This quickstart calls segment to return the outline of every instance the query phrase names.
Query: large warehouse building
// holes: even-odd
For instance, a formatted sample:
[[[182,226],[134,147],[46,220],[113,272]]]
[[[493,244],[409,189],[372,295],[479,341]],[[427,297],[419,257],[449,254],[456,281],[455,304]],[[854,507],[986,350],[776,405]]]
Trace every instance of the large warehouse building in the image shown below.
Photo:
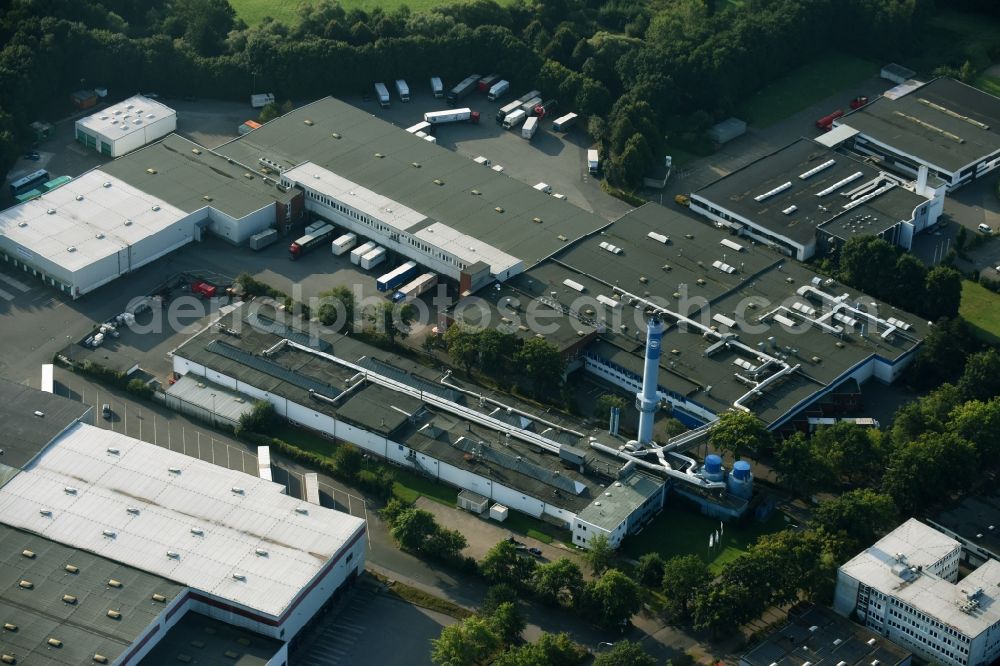
[[[32,542],[18,556],[38,562],[38,573],[27,567],[20,583],[12,582],[21,605],[31,602],[62,609],[48,629],[35,648],[18,642],[35,640],[20,632],[0,633],[0,650],[53,648],[51,637],[68,647],[104,655],[113,664],[137,664],[188,611],[280,641],[282,646],[271,664],[285,664],[286,645],[364,569],[365,521],[286,496],[283,486],[80,422],[71,409],[48,411],[37,409],[9,415],[3,426],[22,433],[18,450],[23,462],[0,487],[0,519],[11,542]],[[2,381],[0,397],[23,395],[24,387]],[[79,404],[38,391],[41,401]],[[109,638],[99,627],[108,622],[120,629]],[[55,567],[65,569],[59,581],[43,572]],[[1,620],[18,625],[19,610]],[[92,636],[74,629],[84,622]],[[5,561],[24,561],[4,551]],[[76,555],[49,555],[59,549]],[[62,601],[52,595],[63,589]]]
[[[832,150],[810,139],[803,138],[732,173],[691,194],[691,210],[757,241],[771,245],[801,261],[808,260],[818,252],[828,251],[856,235],[878,235],[894,245],[909,249],[914,235],[933,225],[943,209],[944,188],[929,186],[926,172],[914,184],[858,159]]]
[[[928,83],[906,82],[870,103],[833,122],[835,126],[844,127],[851,136],[847,143],[857,152],[882,158],[895,168],[915,176],[922,165],[946,183],[949,192],[1000,167],[1000,98],[950,78],[939,78]]]
[[[959,581],[961,543],[912,518],[839,568],[833,609],[844,616],[856,615],[866,626],[905,647],[929,662],[958,666],[989,666],[1000,656],[1000,562],[989,559]]]
[[[75,126],[75,133],[77,141],[86,147],[95,150],[105,156],[113,158],[119,157],[168,135],[176,130],[177,115],[175,111],[163,104],[143,96],[137,95],[84,118],[77,120]]]

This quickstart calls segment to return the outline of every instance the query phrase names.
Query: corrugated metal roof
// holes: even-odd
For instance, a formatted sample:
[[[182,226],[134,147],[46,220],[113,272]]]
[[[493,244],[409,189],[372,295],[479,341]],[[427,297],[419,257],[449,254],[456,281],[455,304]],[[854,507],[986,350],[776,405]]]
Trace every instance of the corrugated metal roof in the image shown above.
[[[59,439],[35,464],[0,489],[0,513],[8,523],[55,540],[171,579],[272,616],[279,616],[331,558],[363,527],[363,520],[282,495],[279,485],[91,426],[77,424]],[[233,572],[245,574],[245,581],[232,578]],[[51,510],[52,516],[41,516],[39,509]],[[256,554],[257,548],[269,552],[266,558]],[[295,510],[308,505],[307,515]]]
[[[238,393],[220,385],[189,374],[183,376],[167,389],[167,394],[196,405],[209,409],[217,415],[232,422],[238,421],[243,415],[252,411],[255,398]]]

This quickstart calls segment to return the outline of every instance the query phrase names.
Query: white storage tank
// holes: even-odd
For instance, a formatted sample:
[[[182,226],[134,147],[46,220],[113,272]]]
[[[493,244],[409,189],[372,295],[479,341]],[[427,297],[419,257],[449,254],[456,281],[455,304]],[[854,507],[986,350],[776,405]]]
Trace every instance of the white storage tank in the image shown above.
[[[505,506],[500,504],[495,504],[490,507],[489,514],[490,518],[499,522],[505,521],[508,516],[509,509]]]

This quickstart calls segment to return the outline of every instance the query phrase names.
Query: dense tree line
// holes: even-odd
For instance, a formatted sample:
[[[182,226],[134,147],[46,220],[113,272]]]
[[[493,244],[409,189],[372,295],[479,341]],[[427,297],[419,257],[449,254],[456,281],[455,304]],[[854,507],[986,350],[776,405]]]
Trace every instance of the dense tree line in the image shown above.
[[[444,340],[449,356],[454,363],[471,375],[474,370],[494,380],[505,389],[510,389],[512,380],[517,381],[517,386],[537,399],[555,403],[561,399],[566,364],[555,345],[543,339],[534,337],[523,340],[516,335],[491,328],[474,328],[457,324],[450,327],[445,333]]]
[[[367,90],[373,80],[402,77],[420,80],[435,74],[454,81],[473,71],[498,71],[519,85],[537,87],[591,120],[587,127],[608,153],[608,177],[618,184],[632,187],[650,165],[661,160],[666,139],[675,144],[697,143],[702,129],[731,112],[736,102],[806,60],[831,47],[890,55],[909,43],[911,32],[925,18],[930,0],[886,3],[879,0],[774,0],[741,4],[691,0],[649,4],[638,0],[516,0],[503,8],[489,0],[451,3],[418,13],[402,9],[346,10],[330,2],[303,5],[297,26],[289,26],[270,20],[248,27],[238,20],[226,0],[82,0],[67,5],[56,0],[13,0],[0,17],[0,91],[0,170],[7,171],[27,138],[26,127],[42,109],[79,87],[103,85],[115,91],[155,90],[165,93],[242,99],[255,87],[292,100]]]

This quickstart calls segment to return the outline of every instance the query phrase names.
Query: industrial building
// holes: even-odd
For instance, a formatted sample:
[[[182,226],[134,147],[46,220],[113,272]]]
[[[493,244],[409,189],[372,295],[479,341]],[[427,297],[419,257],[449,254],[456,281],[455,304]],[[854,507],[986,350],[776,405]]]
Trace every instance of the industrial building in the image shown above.
[[[198,241],[207,230],[235,244],[244,244],[253,233],[278,225],[290,225],[301,216],[302,195],[283,191],[222,158],[174,134],[164,140],[84,174],[35,199],[0,212],[0,258],[76,299],[193,241]]]
[[[176,131],[177,112],[161,103],[140,95],[136,95],[75,122],[75,138],[81,145],[98,152],[107,157],[116,158],[155,141]]]
[[[909,250],[914,235],[933,225],[943,209],[944,185],[928,179],[925,170],[914,184],[870,163],[831,149],[804,137],[692,193],[690,197],[690,208],[721,226],[738,231],[740,235],[771,246],[801,261],[831,250],[854,236],[875,235]]]
[[[766,636],[747,652],[740,657],[739,666],[847,666],[870,666],[874,663],[880,666],[909,666],[912,662],[912,653],[866,628],[839,616],[826,608],[802,603],[789,610],[788,624]]]
[[[640,392],[644,372],[645,310],[658,309],[666,322],[658,384],[660,401],[671,406],[673,415],[692,428],[708,424],[729,409],[748,409],[775,430],[804,426],[808,416],[831,416],[861,409],[857,402],[842,403],[832,399],[848,384],[862,384],[870,379],[891,384],[912,360],[927,329],[926,322],[817,274],[758,243],[708,226],[695,225],[682,213],[648,203],[496,289],[489,290],[466,306],[460,301],[451,314],[454,319],[476,326],[487,317],[491,325],[524,338],[540,335],[565,352],[571,368],[580,368],[629,392]],[[529,311],[535,313],[535,326],[529,326]]]
[[[239,307],[174,350],[174,373],[206,379],[256,399],[268,400],[283,417],[435,480],[466,490],[494,504],[553,522],[572,531],[574,543],[585,547],[595,535],[606,534],[613,545],[645,526],[662,509],[668,485],[689,485],[703,493],[703,503],[721,505],[729,518],[746,509],[753,482],[748,475],[734,481],[741,494],[730,498],[722,469],[710,480],[697,462],[675,450],[644,442],[645,454],[622,452],[625,441],[599,432],[590,435],[582,424],[536,413],[512,400],[497,401],[456,384],[448,373],[403,369],[398,361],[346,335],[330,341],[305,335],[291,322],[279,322],[279,314]],[[486,510],[479,500],[472,509]]]
[[[570,242],[607,224],[603,219],[536,190],[519,181],[483,167],[454,152],[436,146],[335,98],[325,98],[297,109],[215,150],[245,167],[280,176],[282,185],[304,191],[306,209],[459,283],[461,292],[473,291],[493,281],[503,281],[550,256]]]
[[[1000,656],[1000,562],[989,559],[959,581],[960,542],[912,518],[839,568],[833,609],[844,616],[855,616],[868,627],[931,662],[956,666],[988,666]]]
[[[927,167],[931,174],[943,180],[950,191],[981,177],[1000,166],[1000,99],[981,90],[950,78],[941,77],[926,84],[908,79],[870,103],[834,121],[835,127],[844,127],[852,134],[847,144],[856,152],[881,158],[889,167],[915,176],[921,166]]]
[[[80,422],[91,414],[76,402],[0,380],[0,403],[8,406],[3,428],[20,434],[10,459],[4,448],[5,474],[0,490],[0,557],[17,576],[0,599],[3,621],[19,628],[0,633],[0,650],[26,663],[50,663],[28,659],[29,651],[67,649],[73,654],[103,655],[112,664],[136,664],[189,612],[269,637],[282,645],[272,657],[255,663],[285,664],[289,642],[364,569],[365,521],[286,496],[283,486]],[[52,663],[83,663],[78,659],[48,656]],[[30,623],[25,608],[45,617]],[[31,397],[34,409],[23,409]]]
[[[968,496],[959,504],[940,513],[927,521],[934,528],[958,541],[962,546],[961,560],[968,566],[977,567],[989,559],[1000,560],[1000,492],[987,496]]]

